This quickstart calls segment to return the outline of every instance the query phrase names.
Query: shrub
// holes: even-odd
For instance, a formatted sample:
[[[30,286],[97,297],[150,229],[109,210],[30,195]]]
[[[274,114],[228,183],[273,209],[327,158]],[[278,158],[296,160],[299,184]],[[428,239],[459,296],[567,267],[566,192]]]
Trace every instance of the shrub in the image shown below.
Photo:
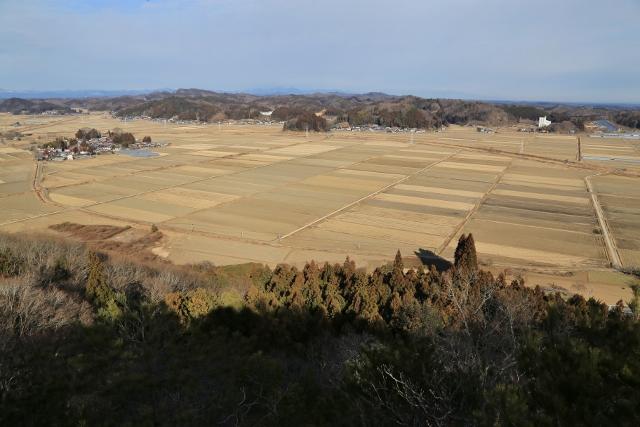
[[[25,266],[24,260],[18,256],[9,248],[0,249],[0,277],[9,277],[18,276],[23,270]]]
[[[122,133],[113,133],[112,136],[112,142],[115,144],[119,144],[123,147],[127,148],[130,144],[134,144],[136,142],[134,137],[133,134],[126,132]]]
[[[327,121],[322,117],[315,115],[317,114],[305,112],[300,114],[294,119],[288,121],[285,125],[285,130],[295,130],[302,131],[306,130],[319,132],[323,131],[327,131],[328,127]]]
[[[88,129],[90,128],[84,128],[78,130],[75,135],[78,140],[87,140],[96,138],[100,138],[101,136],[100,132],[98,131],[94,128]]]
[[[165,296],[165,303],[169,309],[177,314],[181,322],[186,323],[194,319],[207,315],[216,305],[216,299],[210,292],[203,288],[197,288],[183,292],[176,292],[170,293]]]
[[[89,272],[85,292],[86,297],[96,306],[100,308],[106,308],[110,311],[114,311],[114,306],[116,295],[113,289],[108,285],[104,271],[103,261],[100,255],[92,251],[89,255]]]

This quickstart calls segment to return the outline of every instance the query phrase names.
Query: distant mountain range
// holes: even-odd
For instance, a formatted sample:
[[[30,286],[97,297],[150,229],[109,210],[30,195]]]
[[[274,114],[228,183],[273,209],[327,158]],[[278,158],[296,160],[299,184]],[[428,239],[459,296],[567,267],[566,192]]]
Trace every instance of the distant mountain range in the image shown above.
[[[135,90],[94,90],[90,89],[86,90],[50,90],[46,91],[26,90],[14,90],[0,89],[0,99],[16,98],[29,99],[62,99],[81,98],[104,97],[127,96],[144,94],[161,91],[171,91],[171,89],[151,90],[147,89]]]
[[[0,88],[0,99],[16,98],[29,99],[60,99],[83,98],[106,97],[131,96],[148,94],[160,92],[166,92],[171,93],[179,90],[169,88],[155,89],[119,90],[101,90],[97,89],[75,90],[48,90],[44,91],[32,90],[10,90]],[[348,94],[347,92],[310,89],[303,89],[291,87],[269,87],[265,88],[254,88],[241,91],[228,91],[228,93],[244,93],[261,96],[280,95],[301,95],[317,93],[323,93]]]
[[[354,96],[363,94],[341,90],[315,89],[276,86],[274,87],[264,87],[252,88],[244,90],[224,91],[219,92],[201,89],[176,89],[168,88],[152,89],[108,90],[95,89],[73,90],[12,90],[0,88],[0,99],[16,98],[27,99],[70,99],[93,98],[109,98],[126,96],[147,95],[158,93],[164,93],[169,94],[190,91],[208,93],[245,94],[261,96],[303,95],[328,94],[342,96]],[[559,105],[605,108],[620,108],[631,109],[640,108],[640,103],[619,103],[547,101],[486,99],[475,97],[465,93],[452,91],[436,91],[430,95],[439,99],[453,99],[481,101],[493,104],[529,105],[547,108]],[[402,96],[400,95],[390,95],[380,92],[369,92],[364,95]]]
[[[399,96],[376,92],[360,94],[309,91],[292,88],[256,89],[246,92],[222,92],[193,88],[186,89],[107,91],[102,90],[29,92],[0,91],[0,111],[15,113],[25,112],[35,114],[52,111],[62,114],[72,113],[75,107],[98,111],[110,111],[121,117],[144,117],[215,122],[227,120],[261,119],[261,112],[272,111],[270,118],[281,121],[302,120],[315,122],[314,127],[324,128],[337,124],[355,126],[372,125],[407,128],[436,128],[450,124],[480,124],[490,126],[499,126],[517,123],[523,119],[536,123],[539,116],[547,116],[555,125],[550,129],[561,131],[582,130],[586,121],[606,119],[627,127],[640,128],[640,107],[628,105],[598,104],[593,105],[549,102],[512,101],[474,101],[457,99],[425,98],[408,95]],[[304,122],[297,125],[304,129],[308,124]],[[322,118],[318,124],[313,114]]]

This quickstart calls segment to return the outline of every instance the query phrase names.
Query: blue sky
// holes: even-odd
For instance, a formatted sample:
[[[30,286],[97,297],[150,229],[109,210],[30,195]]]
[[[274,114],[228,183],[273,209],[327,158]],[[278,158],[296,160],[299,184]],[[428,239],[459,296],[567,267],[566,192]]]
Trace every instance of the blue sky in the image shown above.
[[[640,103],[640,1],[542,0],[536,2],[515,0],[191,0],[90,0],[0,0],[0,88],[16,90],[102,89],[107,90],[194,87],[227,91],[279,87],[357,92],[376,91],[424,96],[496,99]]]

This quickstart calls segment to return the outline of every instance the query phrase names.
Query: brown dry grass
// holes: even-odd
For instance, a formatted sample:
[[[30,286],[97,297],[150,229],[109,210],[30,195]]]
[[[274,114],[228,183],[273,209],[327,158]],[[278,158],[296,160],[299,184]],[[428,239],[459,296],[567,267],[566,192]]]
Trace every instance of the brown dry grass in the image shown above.
[[[51,229],[61,233],[65,233],[80,240],[85,241],[106,240],[131,228],[130,226],[121,227],[109,225],[86,225],[64,222],[65,223],[55,224],[48,227]]]
[[[146,262],[159,261],[166,262],[163,258],[152,251],[162,240],[164,236],[162,232],[158,230],[145,234],[135,233],[133,235],[121,240],[114,240],[114,238],[127,231],[132,230],[130,226],[94,225],[85,225],[66,222],[49,226],[50,229],[64,234],[68,237],[86,243],[91,249],[107,252],[118,257],[123,257],[130,260],[133,259],[140,262]]]

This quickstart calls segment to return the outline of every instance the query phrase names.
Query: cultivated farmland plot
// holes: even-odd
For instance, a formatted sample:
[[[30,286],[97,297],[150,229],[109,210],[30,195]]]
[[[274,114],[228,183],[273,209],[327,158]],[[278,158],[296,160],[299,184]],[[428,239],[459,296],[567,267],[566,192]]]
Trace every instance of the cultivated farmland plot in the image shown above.
[[[156,251],[176,263],[210,261],[218,265],[247,262],[303,264],[307,260],[342,262],[347,255],[368,269],[388,261],[399,248],[411,267],[431,257],[452,257],[459,234],[473,232],[482,264],[488,269],[535,277],[539,284],[569,288],[612,301],[627,297],[628,288],[617,273],[610,269],[611,255],[602,226],[609,231],[614,248],[624,266],[640,265],[640,199],[637,170],[632,160],[640,157],[639,151],[631,142],[582,138],[583,153],[589,157],[578,163],[576,136],[522,134],[507,130],[485,136],[469,128],[453,127],[444,132],[419,134],[358,133],[314,134],[282,132],[280,126],[183,126],[143,121],[123,122],[102,114],[36,120],[32,117],[0,115],[0,132],[18,119],[23,125],[16,129],[30,136],[0,145],[0,230],[51,232],[47,226],[67,221],[85,224],[112,224],[146,228],[155,223],[166,236]],[[31,142],[45,142],[57,136],[71,136],[78,128],[90,126],[102,131],[118,127],[139,137],[150,135],[154,141],[169,142],[155,157],[141,158],[106,154],[90,159],[41,164],[38,170],[28,148]],[[595,198],[605,214],[599,219],[585,180],[591,178]]]

